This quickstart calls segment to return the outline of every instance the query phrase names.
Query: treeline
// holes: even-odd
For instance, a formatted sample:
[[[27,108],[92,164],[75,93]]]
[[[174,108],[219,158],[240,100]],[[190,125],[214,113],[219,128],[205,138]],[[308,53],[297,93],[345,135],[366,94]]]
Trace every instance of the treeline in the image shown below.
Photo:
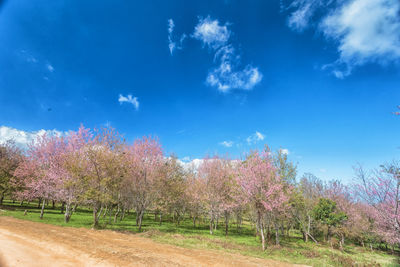
[[[0,205],[5,197],[22,201],[39,200],[41,207],[40,218],[44,217],[45,203],[51,201],[63,204],[65,223],[69,221],[78,205],[90,208],[93,212],[93,226],[98,227],[100,217],[106,214],[115,221],[124,219],[126,212],[133,209],[136,214],[136,222],[140,232],[144,214],[150,211],[155,213],[155,217],[161,225],[164,216],[172,216],[177,225],[186,217],[191,217],[194,228],[199,220],[208,220],[211,235],[215,230],[219,222],[224,222],[226,236],[233,221],[240,228],[244,218],[252,223],[264,250],[270,239],[279,245],[281,235],[288,235],[291,228],[302,232],[305,243],[337,240],[340,249],[346,240],[364,246],[375,244],[389,245],[393,249],[400,244],[399,202],[400,170],[394,163],[386,165],[375,171],[367,173],[360,166],[355,169],[357,178],[352,186],[346,186],[337,181],[325,183],[311,174],[305,174],[297,183],[296,178],[296,167],[281,150],[273,154],[267,147],[262,151],[252,151],[241,161],[216,156],[204,158],[199,166],[185,166],[176,157],[164,155],[161,145],[156,138],[144,137],[129,144],[112,128],[93,130],[82,127],[77,131],[72,131],[64,136],[41,136],[25,150],[19,149],[12,140],[0,145]]]

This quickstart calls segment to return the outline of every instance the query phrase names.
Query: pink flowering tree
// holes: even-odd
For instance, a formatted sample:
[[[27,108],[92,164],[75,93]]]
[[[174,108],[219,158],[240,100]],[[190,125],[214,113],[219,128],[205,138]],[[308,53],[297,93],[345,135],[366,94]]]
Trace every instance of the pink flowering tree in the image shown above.
[[[400,169],[396,163],[381,166],[381,169],[380,169],[371,174],[366,172],[360,167],[356,168],[357,175],[359,182],[356,186],[355,192],[361,201],[369,204],[370,208],[370,213],[374,220],[375,227],[375,231],[384,241],[393,246],[400,244],[400,212],[399,208],[400,194]]]
[[[205,189],[203,192],[203,202],[209,215],[210,223],[210,234],[213,234],[213,231],[217,226],[216,222],[220,216],[224,216],[225,222],[225,233],[227,236],[228,232],[230,214],[237,204],[236,200],[237,188],[236,180],[234,178],[234,174],[231,160],[220,158],[216,156],[212,158],[205,158],[199,167],[198,172],[198,179],[204,183]]]
[[[65,211],[64,216],[65,220],[68,224],[74,210],[73,206],[77,206],[82,200],[85,192],[84,183],[82,183],[84,175],[88,174],[87,169],[88,168],[86,155],[88,145],[92,142],[93,135],[89,129],[82,126],[76,131],[70,131],[66,138],[66,146],[61,159],[61,166],[63,167],[58,169],[58,176],[61,180],[59,191],[59,199],[65,206]]]
[[[15,172],[16,179],[15,184],[24,189],[17,194],[22,199],[26,199],[30,200],[36,198],[42,199],[42,205],[40,217],[42,220],[44,212],[45,202],[50,200],[54,200],[58,198],[61,181],[59,176],[62,163],[61,159],[63,151],[65,151],[65,143],[63,138],[58,136],[51,136],[44,134],[43,136],[39,136],[32,144],[30,144],[24,161],[18,167]]]
[[[245,161],[238,167],[238,172],[237,181],[240,187],[245,200],[251,205],[256,214],[256,225],[261,237],[262,243],[262,248],[264,251],[266,247],[265,240],[265,233],[264,235],[265,224],[264,220],[267,215],[276,215],[280,212],[283,212],[287,209],[289,197],[285,191],[283,182],[280,177],[276,175],[276,171],[272,162],[269,151],[265,151],[261,152],[255,151],[247,157]]]
[[[126,172],[125,177],[125,185],[128,187],[125,192],[129,195],[128,200],[135,209],[136,211],[136,223],[139,227],[139,231],[141,231],[143,217],[145,212],[153,203],[159,193],[156,186],[159,182],[162,172],[164,161],[162,149],[158,139],[149,137],[144,137],[135,141],[133,145],[126,146],[124,152],[125,157],[124,162],[124,167]]]
[[[189,211],[193,221],[193,227],[196,227],[196,220],[205,213],[205,206],[203,203],[204,198],[203,197],[203,193],[205,190],[206,185],[203,180],[198,178],[194,170],[189,170],[187,173],[187,185],[185,190],[186,192],[186,198],[188,211]]]

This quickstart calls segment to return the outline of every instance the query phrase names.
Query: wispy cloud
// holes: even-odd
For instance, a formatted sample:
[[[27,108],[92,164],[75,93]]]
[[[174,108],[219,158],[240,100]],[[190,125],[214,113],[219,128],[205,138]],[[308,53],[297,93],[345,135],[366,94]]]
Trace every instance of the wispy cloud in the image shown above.
[[[46,67],[50,72],[53,72],[54,71],[54,67],[49,63],[48,64],[47,62]]]
[[[258,142],[259,141],[265,140],[264,139],[265,137],[266,136],[261,133],[257,131],[256,132],[248,137],[247,138],[246,140],[248,144],[254,144]]]
[[[186,34],[182,34],[180,38],[179,37],[179,42],[177,43],[174,41],[173,34],[175,26],[173,19],[168,19],[168,45],[170,52],[171,56],[173,54],[174,50],[183,48],[183,42],[186,38]]]
[[[253,67],[252,65],[248,65],[241,69],[239,68],[239,64],[240,56],[236,55],[234,48],[231,46],[224,46],[217,51],[215,58],[220,62],[218,67],[216,67],[209,71],[206,82],[211,86],[216,87],[222,92],[226,92],[232,89],[239,89],[250,90],[257,84],[262,80],[262,75],[257,67]]]
[[[124,102],[132,104],[137,111],[139,108],[139,102],[137,97],[134,97],[130,94],[126,96],[124,96],[121,94],[119,94],[119,96],[118,100],[120,104],[123,104]]]
[[[67,133],[56,130],[46,130],[42,129],[37,131],[28,132],[26,131],[20,130],[10,127],[4,126],[0,126],[0,143],[2,143],[8,140],[14,140],[17,145],[24,148],[29,144],[35,141],[39,136],[43,136],[44,134],[52,136],[61,136],[66,134]]]
[[[226,147],[232,147],[233,145],[233,141],[222,141],[224,142],[220,142],[219,144]]]
[[[202,41],[203,45],[207,46],[215,52],[214,61],[219,64],[210,70],[207,76],[206,83],[213,87],[217,87],[221,92],[226,92],[232,89],[240,89],[249,90],[251,89],[262,80],[262,75],[257,68],[249,64],[243,67],[240,62],[240,55],[236,53],[235,49],[229,40],[232,33],[228,28],[229,23],[222,24],[216,19],[211,19],[208,15],[207,19],[199,18],[199,21],[195,28],[193,35],[194,38]]]
[[[339,56],[335,62],[324,65],[322,69],[329,70],[338,78],[343,78],[351,74],[354,68],[361,66],[367,63],[377,63],[383,65],[400,61],[400,2],[397,0],[335,0],[326,1],[318,0],[295,0],[289,8],[295,9],[288,18],[288,26],[295,30],[301,31],[310,26],[315,26],[317,30],[323,33],[327,40],[333,41],[337,45],[337,49]],[[312,21],[314,17],[319,19]]]
[[[209,47],[213,49],[217,49],[227,44],[231,34],[230,30],[228,30],[228,24],[220,25],[219,20],[212,20],[209,16],[205,18],[199,18],[199,22],[195,27],[193,35],[194,38],[203,42],[203,45],[207,45]]]
[[[206,79],[206,84],[210,86],[215,87],[222,92],[227,92],[233,89],[250,90],[254,88],[262,79],[263,76],[257,67],[253,67],[251,64],[243,65],[240,60],[240,54],[237,53],[230,39],[232,33],[229,27],[229,23],[222,24],[218,19],[212,19],[209,15],[205,18],[199,17],[199,20],[197,24],[194,28],[194,32],[189,36],[194,39],[202,42],[203,46],[208,48],[214,55],[214,60],[215,66],[210,69]],[[178,46],[173,40],[172,35],[175,25],[171,18],[168,22],[168,35],[170,53],[172,54],[175,49],[181,49],[183,45]],[[182,35],[184,40],[187,35]],[[180,42],[182,44],[182,37]]]
[[[333,1],[313,0],[294,0],[289,7],[289,9],[293,10],[290,15],[288,19],[288,26],[293,30],[300,32],[302,32],[313,24],[312,20],[311,20],[316,10],[320,7],[324,5],[328,5]]]

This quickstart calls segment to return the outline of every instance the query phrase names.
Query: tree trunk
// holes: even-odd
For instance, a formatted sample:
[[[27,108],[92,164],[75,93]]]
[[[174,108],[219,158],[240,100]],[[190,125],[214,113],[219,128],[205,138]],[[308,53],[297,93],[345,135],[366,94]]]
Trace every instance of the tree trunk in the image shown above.
[[[24,202],[24,200],[22,200],[20,204],[20,206],[23,206]]]
[[[113,208],[113,206],[111,206],[111,208],[109,210],[109,217],[108,224],[111,224],[111,220]]]
[[[38,203],[37,209],[38,208],[40,208],[41,200],[43,199],[39,198]]]
[[[61,214],[63,214],[64,213],[65,203],[66,202],[62,202],[61,209]]]
[[[4,195],[4,191],[1,195],[0,200],[0,205],[3,205]]]
[[[261,212],[259,211],[257,211],[257,225],[256,223],[257,228],[259,231],[261,237],[262,243],[262,249],[264,252],[266,247],[265,245],[265,241],[264,228],[264,224],[262,223]]]
[[[95,205],[93,208],[93,228],[97,228],[98,226],[99,219],[98,212],[99,214],[98,209],[98,205]],[[101,209],[100,212],[101,214]]]
[[[116,213],[115,214],[114,219],[114,223],[116,223],[118,215],[119,215],[120,211],[120,205],[118,204]]]
[[[144,213],[144,211],[142,211],[140,212],[139,221],[139,232],[141,232],[142,226],[142,221]]]
[[[211,218],[210,221],[210,233],[212,236],[213,232],[213,228],[214,230],[213,223],[213,218]]]
[[[138,208],[136,208],[136,226],[140,225],[139,224],[139,218],[140,212]]]
[[[56,201],[52,200],[52,209],[56,208],[55,207],[55,202]]]
[[[121,222],[123,220],[125,216],[126,210],[127,209],[123,208],[120,220]]]
[[[193,216],[193,226],[195,229],[196,225],[196,216]]]
[[[225,211],[225,235],[228,236],[229,220],[229,212]]]
[[[162,212],[160,212],[159,219],[159,223],[161,227],[162,224]]]
[[[71,214],[72,216],[71,211],[71,204],[69,203],[67,203],[66,208],[65,214],[64,215],[65,219],[65,223],[68,223],[70,220]]]
[[[40,215],[40,219],[43,219],[44,210],[46,201],[45,202],[45,198],[42,203],[42,206]]]
[[[308,242],[308,237],[310,233],[311,227],[311,217],[312,216],[308,215],[308,221],[306,235],[306,242]]]
[[[103,214],[103,219],[106,217],[107,213],[107,212],[109,209],[107,204]]]
[[[260,226],[260,231],[262,242],[262,249],[264,252],[266,248],[265,243],[264,229],[263,229],[264,227],[262,222]]]
[[[275,223],[275,242],[278,247],[279,245],[279,227],[277,223]]]

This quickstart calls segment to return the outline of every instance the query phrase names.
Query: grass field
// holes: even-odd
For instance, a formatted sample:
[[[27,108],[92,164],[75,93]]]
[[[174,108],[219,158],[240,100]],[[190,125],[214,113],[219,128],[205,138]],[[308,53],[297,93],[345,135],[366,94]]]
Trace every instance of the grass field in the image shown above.
[[[215,234],[210,236],[207,221],[195,227],[189,217],[178,226],[166,218],[161,227],[152,214],[146,214],[143,223],[143,235],[157,242],[170,244],[190,248],[220,250],[256,257],[273,259],[287,262],[317,266],[400,266],[399,256],[376,248],[373,251],[349,244],[345,246],[343,252],[323,244],[304,243],[298,233],[292,231],[289,237],[282,237],[281,247],[270,245],[264,253],[261,249],[260,242],[255,236],[250,224],[244,224],[241,230],[238,230],[235,224],[230,225],[229,236],[225,238],[224,225],[220,224]],[[62,226],[91,228],[92,224],[92,214],[89,210],[78,208],[68,224],[64,222],[64,218],[58,206],[54,209],[50,206],[46,208],[43,220],[39,218],[40,210],[37,206],[37,202],[22,206],[17,202],[13,203],[6,200],[0,210],[0,216],[11,216],[17,218]],[[135,214],[129,213],[122,222],[113,223],[113,217],[110,224],[108,217],[101,219],[101,228],[132,233],[138,233],[138,228],[135,224]],[[26,209],[28,214],[23,215]]]

